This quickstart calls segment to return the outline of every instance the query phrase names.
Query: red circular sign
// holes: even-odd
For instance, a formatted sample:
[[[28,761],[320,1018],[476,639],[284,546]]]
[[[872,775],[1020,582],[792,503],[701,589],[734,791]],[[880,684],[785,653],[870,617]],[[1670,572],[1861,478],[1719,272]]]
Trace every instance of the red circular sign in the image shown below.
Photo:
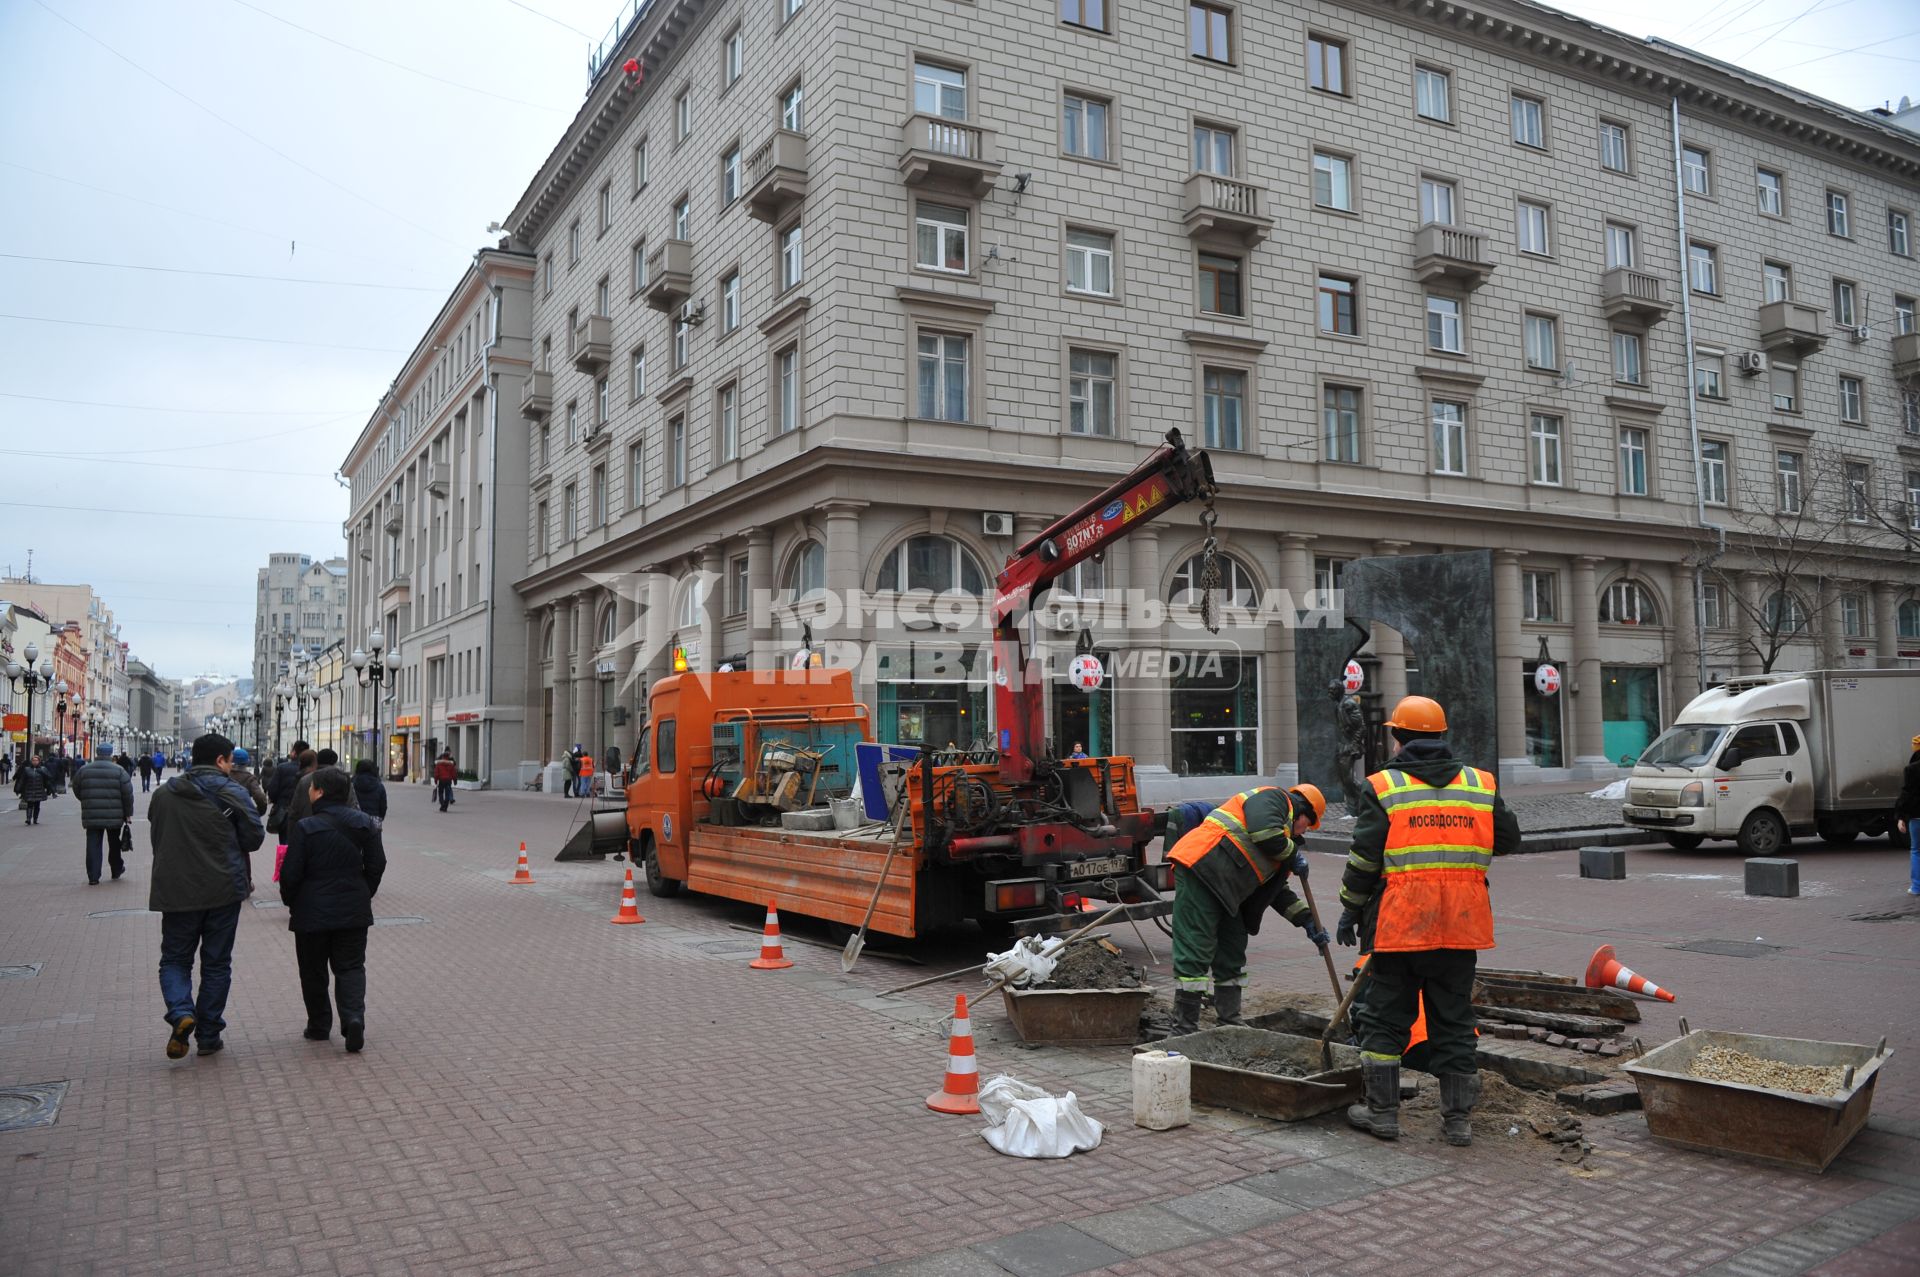
[[[1536,669],[1534,680],[1537,691],[1543,695],[1550,696],[1558,693],[1561,687],[1561,675],[1557,668],[1551,664],[1541,664]]]
[[[1082,690],[1090,692],[1098,689],[1102,686],[1105,676],[1103,666],[1098,657],[1089,653],[1085,653],[1075,656],[1070,665],[1069,676],[1074,685]]]
[[[1364,672],[1358,661],[1348,660],[1343,675],[1343,685],[1346,692],[1353,693],[1359,692],[1364,684]]]

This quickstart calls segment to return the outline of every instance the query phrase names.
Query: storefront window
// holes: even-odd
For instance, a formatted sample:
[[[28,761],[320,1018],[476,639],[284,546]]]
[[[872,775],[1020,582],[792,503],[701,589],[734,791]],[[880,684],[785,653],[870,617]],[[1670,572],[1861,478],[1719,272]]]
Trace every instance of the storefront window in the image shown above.
[[[1259,658],[1226,653],[1193,652],[1169,654],[1179,659],[1183,667],[1171,680],[1172,767],[1179,775],[1250,775],[1259,773]]]
[[[1566,766],[1564,747],[1563,716],[1564,694],[1544,696],[1537,690],[1534,680],[1537,662],[1528,662],[1523,665],[1523,699],[1525,722],[1525,753],[1535,766],[1557,768]]]
[[[1071,650],[1055,651],[1051,664],[1051,738],[1058,757],[1069,758],[1077,742],[1090,757],[1104,757],[1116,753],[1113,734],[1115,685],[1112,652],[1105,650],[1094,651],[1107,673],[1102,686],[1090,693],[1071,683],[1069,669],[1074,654]]]
[[[1631,765],[1659,733],[1660,720],[1658,670],[1650,667],[1606,666],[1601,666],[1604,749],[1609,760],[1624,765]]]
[[[955,643],[919,643],[881,648],[877,669],[878,699],[876,734],[882,742],[913,745],[942,749],[952,746],[963,748],[991,739],[988,706],[988,653],[986,648]]]

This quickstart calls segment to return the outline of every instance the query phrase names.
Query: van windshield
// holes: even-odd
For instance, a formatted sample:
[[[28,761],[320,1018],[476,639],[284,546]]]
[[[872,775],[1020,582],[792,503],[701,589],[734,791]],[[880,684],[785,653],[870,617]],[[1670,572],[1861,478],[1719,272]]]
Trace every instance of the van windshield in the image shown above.
[[[1727,729],[1721,725],[1683,725],[1671,728],[1655,740],[1639,758],[1641,764],[1663,768],[1669,766],[1692,768],[1702,766],[1712,757]]]

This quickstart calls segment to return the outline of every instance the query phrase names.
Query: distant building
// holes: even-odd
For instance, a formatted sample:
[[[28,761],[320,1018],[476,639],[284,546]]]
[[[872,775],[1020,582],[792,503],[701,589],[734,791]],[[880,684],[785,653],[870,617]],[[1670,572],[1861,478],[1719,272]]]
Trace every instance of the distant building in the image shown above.
[[[67,663],[56,676],[67,678],[69,716],[77,715],[83,724],[97,723],[99,732],[110,744],[127,725],[127,690],[126,653],[113,612],[88,584],[56,584],[20,579],[0,580],[0,597],[32,606],[57,630],[67,624],[74,626],[65,642],[68,652]],[[43,659],[50,656],[42,643]]]
[[[256,613],[252,681],[262,703],[268,702],[281,679],[290,675],[293,659],[310,660],[329,645],[344,638],[347,601],[346,560],[338,557],[322,560],[298,553],[274,553],[256,575]]]

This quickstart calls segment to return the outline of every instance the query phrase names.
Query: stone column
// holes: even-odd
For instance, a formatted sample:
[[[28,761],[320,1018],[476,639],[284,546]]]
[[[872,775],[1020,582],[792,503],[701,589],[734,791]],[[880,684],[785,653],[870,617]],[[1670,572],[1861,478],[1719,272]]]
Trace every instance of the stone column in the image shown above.
[[[598,760],[603,747],[597,739],[599,724],[599,686],[595,666],[598,642],[597,590],[582,590],[574,594],[576,657],[573,681],[574,695],[573,743],[582,743]]]
[[[1123,543],[1130,560],[1124,591],[1126,625],[1125,646],[1142,650],[1141,669],[1160,661],[1166,645],[1165,600],[1161,579],[1161,529],[1149,525],[1132,534]],[[1163,679],[1136,678],[1121,686],[1116,697],[1116,716],[1121,720],[1115,735],[1140,768],[1164,776],[1172,758],[1169,734],[1170,693],[1168,683]],[[1171,790],[1152,795],[1147,801],[1168,801]]]
[[[629,580],[614,589],[615,622],[616,630],[614,695],[616,704],[627,708],[630,717],[628,726],[620,735],[629,740],[633,734],[633,727],[643,711],[647,689],[643,679],[636,676],[640,647],[638,630],[639,608],[635,584]]]
[[[1298,689],[1296,663],[1297,644],[1294,629],[1278,624],[1268,627],[1265,660],[1268,667],[1264,681],[1261,710],[1269,767],[1280,783],[1291,784],[1299,781]],[[1311,534],[1290,532],[1279,534],[1275,585],[1289,596],[1291,612],[1296,616],[1307,607],[1312,586]]]
[[[569,752],[572,743],[572,722],[570,698],[571,683],[570,664],[572,656],[573,604],[570,598],[562,597],[551,606],[553,629],[552,660],[549,681],[552,691],[553,709],[549,761],[558,762]]]
[[[1896,668],[1898,663],[1899,640],[1898,631],[1898,604],[1896,587],[1889,583],[1877,583],[1873,588],[1873,632],[1875,636],[1875,668]]]
[[[1602,560],[1596,556],[1576,556],[1572,571],[1573,659],[1579,689],[1573,696],[1574,768],[1589,777],[1611,774],[1611,767],[1604,750],[1603,683],[1601,668],[1596,570]]]
[[[1826,577],[1819,582],[1816,603],[1818,613],[1812,624],[1812,637],[1816,644],[1817,654],[1816,667],[1829,669],[1843,667],[1846,645],[1839,599],[1843,589],[1842,584]]]
[[[1734,587],[1738,594],[1737,613],[1740,643],[1737,655],[1738,671],[1745,676],[1761,673],[1762,660],[1761,651],[1765,644],[1763,577],[1758,572],[1735,573]]]
[[[544,632],[548,609],[536,609],[525,612],[527,635],[524,660],[524,677],[521,684],[524,708],[522,753],[527,756],[521,762],[545,763],[549,758],[548,750],[551,742],[540,735],[544,720],[541,640]]]
[[[825,520],[825,582],[827,590],[838,598],[846,599],[864,586],[859,533],[860,512],[868,507],[866,502],[835,500],[816,507]],[[853,643],[860,637],[857,619],[845,616],[842,609],[842,618],[830,633],[814,632],[816,645],[828,642]],[[828,663],[854,660],[856,655],[849,650],[828,653]]]
[[[1700,630],[1694,570],[1690,565],[1679,563],[1667,567],[1668,596],[1673,614],[1671,618],[1672,641],[1669,647],[1669,681],[1673,698],[1665,716],[1669,723],[1688,702],[1700,693],[1699,656],[1705,635]]]
[[[1501,770],[1532,765],[1525,743],[1524,665],[1529,655],[1522,627],[1523,610],[1521,561],[1526,551],[1500,548],[1494,552],[1494,634],[1495,640],[1497,753]]]
[[[747,533],[750,643],[749,668],[768,668],[779,664],[774,648],[775,633],[771,607],[774,578],[771,529],[763,526],[751,528]]]
[[[1381,695],[1383,709],[1387,714],[1408,693],[1404,640],[1400,633],[1387,625],[1375,623],[1371,626],[1373,651],[1378,661],[1378,689]],[[1373,543],[1374,555],[1381,557],[1396,557],[1410,547],[1411,542],[1396,540],[1380,540]]]

